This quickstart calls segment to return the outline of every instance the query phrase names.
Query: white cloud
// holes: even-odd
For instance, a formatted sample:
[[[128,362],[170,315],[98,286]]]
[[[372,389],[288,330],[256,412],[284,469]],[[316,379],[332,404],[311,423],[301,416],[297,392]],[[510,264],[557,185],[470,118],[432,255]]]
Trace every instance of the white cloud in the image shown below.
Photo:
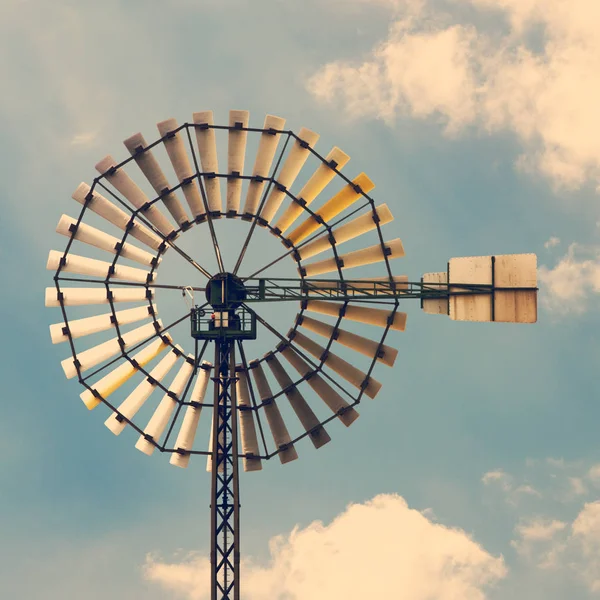
[[[600,464],[596,464],[591,466],[587,472],[587,478],[591,481],[593,485],[597,486],[600,485]]]
[[[572,492],[575,496],[579,496],[587,494],[588,490],[584,483],[582,478],[578,477],[569,477],[569,482]]]
[[[592,591],[596,592],[600,591],[600,501],[586,504],[573,523],[569,549],[578,557],[571,564]]]
[[[591,495],[588,483],[597,484],[600,480],[600,465],[586,465],[584,461],[567,461],[563,459],[548,458],[544,460],[530,460],[526,462],[527,478],[536,478],[538,488],[543,491],[525,511],[522,507],[517,513],[513,513],[518,520],[514,527],[514,538],[510,543],[520,559],[528,565],[545,571],[552,570],[561,582],[578,581],[594,594],[600,592],[600,500],[588,501]],[[517,485],[524,475],[514,475],[499,469],[486,474],[482,481],[487,485],[509,482],[508,486],[496,485],[495,489],[507,500],[511,499],[515,489],[529,484]]]
[[[70,143],[73,146],[85,146],[92,145],[97,139],[98,135],[98,131],[88,131],[76,134],[71,138]]]
[[[243,564],[244,596],[250,600],[299,600],[307,598],[314,600],[362,600],[368,597],[395,598],[401,585],[404,600],[427,600],[431,598],[442,600],[484,600],[486,588],[502,579],[507,573],[502,557],[493,557],[461,530],[433,523],[420,512],[410,509],[400,496],[381,495],[366,503],[351,505],[327,526],[317,521],[304,528],[296,528],[289,536],[274,538],[270,543],[271,561],[267,566],[250,563]],[[163,563],[149,556],[145,569],[146,578],[189,600],[202,600],[208,597],[209,566],[206,557],[189,556],[185,561],[173,564]]]
[[[520,557],[533,564],[540,569],[557,569],[560,565],[560,558],[566,547],[563,536],[559,535],[569,527],[567,523],[559,520],[536,517],[520,522],[515,528],[516,539],[511,540],[511,544],[515,549]]]
[[[523,494],[532,496],[541,497],[541,493],[532,486],[528,484],[524,484],[515,488],[515,494]]]
[[[600,293],[600,247],[585,247],[575,243],[570,245],[567,252],[551,270],[542,265],[538,271],[538,278],[543,287],[542,302],[548,309],[558,313],[581,312],[588,307],[590,295]]]
[[[424,9],[411,3],[389,3],[397,9],[398,19],[390,28],[388,38],[372,49],[369,55],[356,62],[333,61],[319,69],[308,81],[307,88],[319,99],[341,106],[349,116],[379,118],[391,123],[399,116],[434,117],[445,122],[447,131],[452,133],[474,123],[487,132],[510,130],[518,137],[524,150],[517,163],[521,168],[546,175],[557,185],[576,188],[588,182],[600,183],[600,139],[595,133],[600,127],[600,83],[597,74],[600,64],[600,38],[597,34],[600,4],[591,0],[456,0],[448,4],[449,13],[441,13],[431,0]],[[486,28],[464,21],[465,7],[474,9],[480,18],[497,12],[497,20],[477,19],[488,24]]]
[[[592,592],[600,592],[600,501],[585,504],[572,523],[546,518],[535,518],[521,523],[515,528],[516,538],[511,543],[521,556],[542,569],[552,569],[578,579]]]
[[[532,541],[546,541],[552,539],[556,532],[563,530],[566,526],[566,523],[556,520],[551,520],[535,519],[530,521],[521,523],[516,527],[516,531],[523,540]]]
[[[347,114],[352,117],[369,116],[381,119],[391,124],[399,114],[407,114],[421,119],[435,115],[443,115],[449,132],[455,131],[473,119],[474,102],[473,93],[475,82],[470,64],[470,49],[475,33],[473,29],[457,26],[431,31],[415,31],[416,21],[413,17],[397,21],[391,28],[389,39],[374,49],[372,59],[358,65],[336,62],[324,66],[308,83],[309,89],[319,99],[331,102],[341,101]]]
[[[568,464],[563,457],[559,458],[549,457],[547,459],[546,457],[546,462],[549,466],[557,468],[562,469],[568,466]]]
[[[552,248],[560,244],[560,240],[558,237],[552,236],[544,243],[544,248],[548,249]]]
[[[516,506],[523,495],[530,496],[541,497],[541,493],[531,485],[526,483],[515,485],[514,477],[501,469],[498,469],[484,474],[481,480],[484,485],[492,487],[496,487],[502,491],[505,496],[506,502],[511,505]]]

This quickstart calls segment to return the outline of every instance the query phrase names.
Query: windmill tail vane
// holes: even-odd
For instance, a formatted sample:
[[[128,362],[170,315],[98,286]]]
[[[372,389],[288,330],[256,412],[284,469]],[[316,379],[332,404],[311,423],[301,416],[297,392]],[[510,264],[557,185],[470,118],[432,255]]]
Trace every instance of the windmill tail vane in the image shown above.
[[[415,299],[426,314],[443,314],[460,321],[532,323],[537,319],[536,256],[525,254],[451,258],[442,272],[426,273],[417,282],[393,272],[392,265],[406,253],[399,237],[386,242],[382,235],[393,218],[390,208],[369,196],[376,184],[363,172],[346,175],[350,156],[335,146],[324,156],[315,149],[320,135],[308,129],[287,130],[283,118],[267,114],[262,127],[250,127],[248,111],[231,110],[227,125],[215,125],[212,111],[195,112],[191,122],[180,125],[173,118],[158,123],[159,139],[149,144],[140,132],[123,141],[129,156],[120,162],[109,155],[98,161],[92,186],[82,182],[73,193],[79,216],[61,215],[56,231],[67,240],[64,251],[51,250],[46,268],[54,272],[53,286],[46,289],[45,305],[60,310],[60,321],[50,325],[51,342],[68,346],[71,354],[60,363],[67,378],[77,379],[84,389],[79,396],[89,411],[103,405],[108,414],[104,424],[115,436],[129,430],[138,436],[134,446],[143,454],[167,453],[171,464],[186,469],[193,456],[204,456],[211,481],[211,600],[240,599],[239,463],[246,472],[260,471],[272,457],[284,464],[298,459],[300,442],[307,437],[316,450],[329,443],[334,420],[348,427],[359,417],[357,408],[363,397],[376,398],[383,385],[372,376],[379,364],[393,368],[398,352],[388,341],[406,328],[407,314],[398,310],[400,302]],[[161,262],[168,251],[198,276],[199,285],[163,283]],[[253,240],[268,232],[281,242],[281,255],[261,257],[261,268],[247,268]],[[225,265],[232,238],[218,239],[226,219],[237,219],[247,224],[235,263]],[[157,296],[176,292],[185,299],[188,309],[168,324],[159,317]],[[210,255],[190,256],[179,240],[198,225],[211,245]],[[290,330],[284,334],[271,320],[272,303],[290,308]],[[269,269],[286,262],[296,264],[287,277],[269,277]],[[246,356],[263,337],[273,343],[261,356]],[[249,169],[246,156],[255,158]]]

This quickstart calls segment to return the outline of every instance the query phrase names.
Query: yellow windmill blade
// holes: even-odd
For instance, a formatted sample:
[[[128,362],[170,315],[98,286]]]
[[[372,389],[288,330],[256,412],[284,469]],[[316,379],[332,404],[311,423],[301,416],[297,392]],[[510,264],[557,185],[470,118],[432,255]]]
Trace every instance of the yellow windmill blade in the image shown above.
[[[304,207],[312,203],[316,198],[334,178],[336,174],[334,168],[341,170],[350,159],[350,157],[337,147],[334,147],[325,158],[325,162],[320,164],[308,181],[299,192],[297,196],[300,203],[292,203],[276,223],[274,228],[284,233],[303,212]]]
[[[284,129],[285,123],[285,119],[271,115],[267,115],[264,122],[263,127],[266,131],[261,134],[260,140],[252,173],[253,179],[249,181],[247,193],[243,210],[244,216],[255,215],[258,209],[265,184],[264,178],[269,177],[271,167],[280,138],[280,134],[276,132]]]
[[[105,425],[113,434],[118,435],[126,428],[127,422],[125,418],[131,421],[156,389],[160,383],[177,362],[183,353],[183,349],[179,345],[175,345],[171,352],[164,356],[156,366],[150,371],[149,376],[140,383],[117,408],[118,413],[113,412],[105,422]]]
[[[314,213],[315,215],[310,215],[306,220],[287,236],[289,241],[295,245],[299,244],[317,230],[323,223],[327,223],[348,208],[355,202],[363,197],[363,193],[369,193],[375,186],[373,182],[362,172]]]
[[[342,225],[332,228],[332,234],[337,246],[345,242],[356,238],[368,232],[376,229],[378,223],[381,226],[393,221],[393,217],[387,205],[383,204],[376,207],[374,213],[369,211]],[[325,236],[321,236],[301,246],[297,249],[300,260],[304,260],[331,248],[331,241]]]
[[[101,403],[100,396],[105,399],[125,383],[142,367],[142,368],[169,347],[170,337],[165,333],[166,341],[161,338],[157,339],[132,357],[132,361],[125,361],[94,384],[91,385],[91,390],[87,389],[79,396],[90,411]]]
[[[154,451],[159,440],[168,424],[170,418],[177,405],[192,374],[194,369],[194,356],[190,354],[187,356],[174,379],[148,423],[144,429],[135,446],[139,450],[147,455],[151,455]]]
[[[160,319],[139,327],[121,335],[121,337],[116,337],[86,350],[78,353],[76,357],[69,357],[61,362],[62,367],[68,380],[78,375],[77,364],[79,364],[79,372],[82,373],[103,362],[115,356],[122,351],[130,347],[154,336],[162,327],[162,323]]]
[[[385,243],[384,249],[379,243],[363,249],[339,255],[340,266],[345,269],[369,265],[379,262],[383,262],[387,256],[388,260],[404,257],[405,253],[401,240],[398,238]],[[338,262],[333,258],[306,264],[301,267],[301,275],[309,277],[316,276],[332,272],[337,271],[338,267]]]
[[[273,186],[260,213],[262,221],[270,223],[280,207],[286,195],[286,190],[291,187],[308,158],[310,154],[310,148],[313,148],[320,136],[309,129],[303,128],[298,132],[298,139],[295,139],[280,172],[277,177],[277,185]]]

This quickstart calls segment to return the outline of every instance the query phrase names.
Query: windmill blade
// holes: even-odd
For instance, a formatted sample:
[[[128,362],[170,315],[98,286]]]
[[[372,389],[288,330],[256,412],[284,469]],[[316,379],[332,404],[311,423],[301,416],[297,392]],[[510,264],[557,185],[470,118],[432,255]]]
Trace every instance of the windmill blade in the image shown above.
[[[208,208],[211,213],[220,213],[222,210],[222,205],[220,185],[220,180],[215,175],[219,172],[215,130],[207,126],[214,125],[213,115],[212,111],[193,112],[193,121],[196,126],[195,130],[197,145],[201,163],[202,171],[205,175],[203,177],[203,181],[206,192]]]
[[[228,138],[228,158],[226,204],[227,217],[234,217],[239,211],[242,186],[242,180],[235,175],[242,175],[245,161],[245,152],[247,137],[247,131],[241,128],[248,127],[249,117],[249,112],[240,110],[231,110],[229,114],[229,126],[236,129],[229,129]]]
[[[267,363],[277,381],[287,397],[293,410],[304,428],[316,449],[320,448],[331,440],[330,436],[325,429],[320,423],[317,417],[308,404],[283,367],[281,363],[273,352],[269,352],[265,357]]]
[[[156,445],[168,423],[173,411],[181,400],[182,395],[194,369],[195,360],[193,355],[189,354],[169,387],[169,391],[164,396],[160,403],[137,442],[135,447],[146,455],[151,455],[156,447]]]
[[[326,349],[298,331],[288,333],[289,335],[298,345],[318,359],[322,359],[324,365],[326,365],[356,388],[364,390],[364,392],[369,398],[374,398],[381,388],[382,384],[373,378],[330,351],[326,351]]]
[[[173,218],[180,227],[186,227],[189,223],[189,218],[175,193],[170,191],[171,187],[159,164],[151,150],[147,148],[147,143],[141,133],[137,133],[124,140],[124,144],[140,169],[147,179]]]
[[[306,378],[308,384],[345,426],[348,427],[359,417],[359,413],[330,386],[318,373],[313,371],[309,365],[289,345],[277,347],[284,357],[298,372],[301,376]]]
[[[80,397],[88,409],[92,410],[101,403],[100,396],[105,399],[125,383],[142,367],[143,367],[169,347],[169,342],[172,341],[168,334],[164,334],[164,339],[160,338],[151,343],[145,348],[133,356],[132,361],[126,361],[95,383],[90,386],[91,390],[86,390],[80,394]]]
[[[347,269],[385,261],[386,255],[389,260],[402,257],[405,255],[403,246],[401,240],[398,238],[385,243],[385,249],[379,244],[344,254],[339,256],[342,268]],[[315,276],[330,272],[337,271],[338,268],[335,257],[312,263],[306,264],[300,268],[303,276]]]
[[[115,312],[114,318],[112,312],[96,316],[69,321],[68,325],[64,322],[50,325],[50,332],[52,343],[55,344],[68,341],[70,337],[75,339],[99,332],[115,328],[117,324],[120,326],[146,319],[154,316],[157,311],[151,310],[150,306],[142,306]]]
[[[287,209],[277,222],[275,228],[280,230],[281,233],[285,232],[302,213],[304,210],[304,206],[311,204],[314,200],[333,179],[337,173],[332,169],[336,168],[340,171],[351,158],[337,147],[334,147],[325,158],[326,162],[320,164],[308,181],[296,196],[301,204],[293,202]]]
[[[78,375],[75,363],[79,363],[79,371],[82,373],[112,357],[129,347],[150,338],[162,329],[162,323],[160,319],[148,324],[137,328],[121,335],[121,338],[116,337],[82,352],[77,354],[76,358],[70,357],[60,362],[67,378],[70,379]]]
[[[265,413],[275,444],[279,451],[278,455],[282,464],[289,462],[298,458],[298,456],[286,426],[284,422],[268,382],[261,364],[257,361],[250,361],[249,367],[255,380]]]
[[[253,170],[251,175],[255,178],[249,181],[243,212],[246,215],[255,215],[258,209],[265,183],[262,179],[269,177],[271,167],[280,138],[280,134],[275,132],[283,129],[285,125],[285,119],[271,115],[267,115],[264,122],[263,129],[273,130],[271,131],[262,133],[260,139]]]
[[[310,317],[298,315],[297,320],[298,324],[303,327],[328,339],[334,338],[335,341],[372,359],[377,357],[377,361],[391,367],[394,363],[397,357],[398,351],[391,347],[342,329],[336,328],[326,323]]]
[[[46,269],[56,271],[62,263],[61,271],[97,277],[104,279],[112,278],[120,280],[125,280],[140,283],[148,283],[154,280],[154,274],[142,269],[120,265],[116,265],[113,267],[112,263],[89,258],[69,253],[63,260],[63,253],[55,250],[51,250],[49,256]]]
[[[402,312],[395,312],[387,310],[361,306],[346,305],[346,307],[341,303],[313,300],[308,300],[306,304],[306,310],[336,317],[343,311],[343,316],[349,320],[377,326],[384,328],[388,326],[388,322],[391,320],[390,329],[400,331],[404,331],[406,327],[407,314]]]
[[[145,226],[138,222],[133,220],[133,216],[126,213],[96,191],[92,192],[90,186],[83,181],[72,194],[72,198],[97,214],[123,231],[128,231],[130,235],[151,248],[156,251],[162,247],[163,243],[162,239]]]
[[[180,133],[175,131],[178,127],[177,121],[173,118],[158,123],[157,127],[161,136],[164,137],[163,143],[179,182],[183,193],[193,216],[195,218],[205,214],[205,210],[198,186],[194,180],[196,173],[192,168],[187,154],[185,144]]]
[[[109,293],[113,303],[126,302],[136,302],[146,300],[152,300],[154,297],[154,290],[141,287],[137,287],[132,289],[124,288],[119,288],[107,292],[106,287],[98,288],[61,288],[59,293],[55,287],[47,287],[45,293],[45,307],[60,307],[61,303],[58,296],[62,296],[62,302],[64,306],[74,306],[104,304],[109,304]]]
[[[242,365],[236,367],[237,385],[237,394],[240,436],[242,447],[242,453],[246,455],[243,459],[243,467],[245,472],[262,470],[262,461],[259,457],[260,453],[254,416],[250,399],[247,374]]]
[[[304,165],[310,154],[310,148],[314,147],[319,138],[319,135],[306,128],[302,128],[292,146],[277,178],[277,184],[272,188],[260,214],[261,219],[267,223],[270,223],[281,205],[286,195],[285,191],[290,188]]]
[[[306,220],[289,234],[288,239],[292,244],[297,245],[317,230],[323,223],[327,223],[350,206],[359,199],[363,197],[363,193],[368,193],[376,186],[365,173],[361,173],[328,201],[318,210],[316,211],[314,216],[310,215]]]
[[[158,385],[169,372],[183,354],[183,350],[179,345],[175,345],[171,352],[164,356],[161,360],[150,372],[148,377],[137,386],[117,408],[119,414],[113,412],[105,422],[105,425],[113,434],[118,435],[126,428],[127,422],[122,416],[131,421],[156,389]]]
[[[421,302],[421,307],[424,312],[430,314],[438,314],[449,315],[449,298],[443,298],[427,299],[423,299]],[[443,284],[441,285],[432,285],[431,288],[435,290],[447,291],[447,272],[439,272],[435,273],[425,273],[422,278],[422,283],[427,284]]]
[[[381,226],[393,221],[393,215],[385,203],[376,207],[374,211],[370,211],[353,219],[346,223],[332,229],[332,233],[337,247],[343,243],[373,230],[377,228],[377,222]],[[298,248],[298,253],[301,260],[307,259],[331,248],[331,243],[327,236],[323,235],[308,243]]]
[[[196,381],[190,397],[190,405],[188,405],[174,446],[175,452],[171,453],[170,464],[181,468],[185,468],[189,465],[190,457],[190,452],[193,447],[204,400],[208,385],[210,381],[210,374],[213,367],[212,363],[204,360],[199,367]]]
[[[150,267],[160,265],[161,259],[128,243],[123,243],[117,238],[82,222],[78,224],[76,219],[67,215],[63,214],[60,219],[56,229],[57,233],[70,238],[71,237],[83,243],[93,246],[115,255],[118,250],[120,256]]]
[[[116,168],[118,164],[112,156],[108,155],[95,165],[96,170],[101,174],[105,176],[107,181],[125,198],[146,218],[166,237],[173,235],[172,237],[176,237],[173,226],[154,204],[149,204],[150,200],[145,194],[129,176],[123,168]]]

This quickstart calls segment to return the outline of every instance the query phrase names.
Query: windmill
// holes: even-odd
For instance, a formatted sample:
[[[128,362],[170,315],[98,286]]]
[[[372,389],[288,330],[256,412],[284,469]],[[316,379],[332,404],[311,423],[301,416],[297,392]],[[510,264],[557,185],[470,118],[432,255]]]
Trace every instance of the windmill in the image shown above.
[[[71,355],[61,362],[65,374],[85,387],[80,398],[90,411],[103,404],[110,413],[104,424],[116,436],[128,428],[139,434],[135,447],[148,456],[158,449],[177,467],[187,467],[192,456],[205,456],[211,477],[211,599],[240,599],[239,461],[246,472],[261,470],[265,461],[277,456],[283,464],[298,459],[297,444],[306,437],[316,449],[330,442],[331,421],[340,420],[347,428],[358,418],[357,406],[364,396],[374,399],[382,385],[372,374],[378,362],[392,368],[398,351],[386,343],[390,333],[406,329],[406,313],[397,311],[402,300],[418,299],[423,311],[465,321],[534,323],[537,315],[536,258],[533,254],[451,258],[443,271],[424,274],[417,282],[393,273],[392,265],[405,254],[401,239],[384,240],[384,227],[393,220],[390,208],[369,196],[374,184],[364,172],[350,178],[342,171],[350,157],[335,146],[325,157],[315,150],[319,135],[304,127],[298,133],[285,129],[285,120],[268,114],[261,128],[250,127],[248,111],[231,110],[228,125],[214,125],[212,111],[194,113],[192,122],[179,125],[173,118],[157,124],[160,138],[149,145],[139,132],[124,141],[130,156],[119,162],[109,155],[99,162],[92,186],[81,183],[71,197],[78,203],[78,217],[62,216],[56,231],[67,238],[66,249],[50,252],[47,267],[54,272],[54,286],[46,289],[45,305],[59,308],[63,319],[50,327],[52,342],[68,344]],[[243,220],[248,228],[235,264],[226,266],[217,233],[226,218]],[[165,253],[176,254],[193,269],[202,285],[164,284],[157,278]],[[282,252],[243,275],[246,254],[254,239],[269,232],[282,242]],[[180,319],[166,325],[158,317],[156,292],[173,289],[194,300]],[[180,240],[193,227],[202,227],[213,249],[215,270],[182,249]],[[291,330],[283,332],[271,322],[270,306],[289,306],[292,311]],[[188,323],[195,352],[187,354],[171,333],[182,323]],[[270,335],[274,346],[260,357],[247,357],[246,350],[260,335]],[[286,259],[297,264],[288,277],[268,277],[268,270]],[[212,415],[208,440],[196,436],[204,409]],[[245,171],[246,154],[255,154],[251,172]],[[227,138],[219,156],[218,134]],[[164,173],[170,162],[176,181]]]

